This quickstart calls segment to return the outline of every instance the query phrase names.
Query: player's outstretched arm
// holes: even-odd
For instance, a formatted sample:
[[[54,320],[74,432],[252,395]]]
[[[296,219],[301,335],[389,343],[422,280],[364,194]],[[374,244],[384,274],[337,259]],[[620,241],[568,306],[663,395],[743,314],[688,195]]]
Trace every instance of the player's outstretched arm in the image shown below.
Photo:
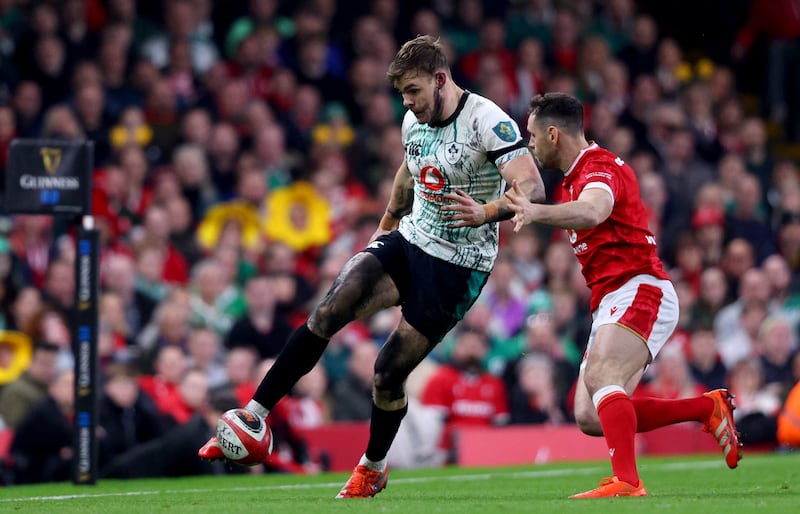
[[[370,240],[371,241],[383,234],[388,233],[398,228],[401,218],[411,212],[413,201],[413,194],[414,182],[406,161],[404,160],[395,175],[390,199],[387,206],[378,228],[375,232]]]
[[[475,227],[483,224],[511,219],[515,215],[508,204],[508,200],[502,196],[497,199],[485,204],[478,203],[463,191],[456,188],[453,193],[449,193],[444,196],[450,203],[442,207],[443,211],[451,212],[452,224],[448,225],[449,229],[467,226]],[[544,185],[540,173],[529,153],[515,158],[501,166],[500,172],[508,184],[515,180],[519,185],[519,187],[527,201],[542,202],[545,197]]]
[[[514,230],[519,231],[523,225],[534,222],[565,229],[587,229],[598,225],[609,217],[613,208],[613,198],[607,190],[598,188],[584,190],[576,200],[556,205],[535,204],[528,201],[518,183],[513,181],[512,186],[504,195],[510,208],[514,213],[512,220],[515,226]]]

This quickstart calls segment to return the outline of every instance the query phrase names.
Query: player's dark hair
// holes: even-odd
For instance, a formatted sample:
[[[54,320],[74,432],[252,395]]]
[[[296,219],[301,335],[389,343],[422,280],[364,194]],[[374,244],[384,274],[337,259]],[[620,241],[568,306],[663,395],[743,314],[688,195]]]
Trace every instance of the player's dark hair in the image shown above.
[[[393,85],[409,71],[415,71],[433,76],[437,70],[445,70],[449,72],[449,64],[439,39],[429,35],[421,35],[403,44],[388,67],[387,77]]]
[[[535,123],[541,125],[553,125],[566,132],[574,134],[582,134],[584,129],[584,110],[580,101],[571,95],[558,92],[551,92],[541,95],[535,95],[530,102],[530,113],[535,116]]]

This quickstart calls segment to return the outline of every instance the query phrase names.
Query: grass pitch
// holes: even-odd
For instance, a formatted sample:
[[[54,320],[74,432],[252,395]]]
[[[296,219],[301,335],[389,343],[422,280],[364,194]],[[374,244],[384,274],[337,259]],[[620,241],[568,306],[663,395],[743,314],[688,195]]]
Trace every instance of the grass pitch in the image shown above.
[[[777,454],[747,455],[736,470],[728,470],[720,457],[641,458],[639,462],[640,472],[650,496],[646,498],[620,498],[596,500],[569,500],[568,495],[594,487],[599,479],[610,474],[610,465],[606,462],[564,463],[523,467],[482,469],[452,468],[407,471],[391,470],[387,489],[374,498],[366,500],[339,500],[333,499],[348,475],[340,473],[309,476],[279,475],[248,475],[129,481],[105,480],[94,486],[74,486],[68,483],[0,488],[0,513],[57,513],[61,514],[166,513],[218,514],[223,513],[282,513],[315,514],[344,512],[489,514],[526,513],[561,513],[621,514],[632,512],[691,514],[734,513],[781,514],[800,511],[800,453]]]

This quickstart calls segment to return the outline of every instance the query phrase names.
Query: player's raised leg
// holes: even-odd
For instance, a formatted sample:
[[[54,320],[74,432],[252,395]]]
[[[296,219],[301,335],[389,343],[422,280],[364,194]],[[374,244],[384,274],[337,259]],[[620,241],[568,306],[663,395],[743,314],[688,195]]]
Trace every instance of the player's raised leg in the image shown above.
[[[361,252],[352,257],[343,268],[325,297],[316,307],[306,323],[295,330],[290,336],[284,348],[267,374],[262,380],[253,397],[245,407],[264,420],[276,403],[288,393],[297,381],[311,370],[321,357],[331,337],[349,322],[395,304],[399,301],[399,294],[391,278],[385,273],[379,260],[369,253]],[[212,438],[197,452],[201,458],[216,459],[224,457],[216,438]]]

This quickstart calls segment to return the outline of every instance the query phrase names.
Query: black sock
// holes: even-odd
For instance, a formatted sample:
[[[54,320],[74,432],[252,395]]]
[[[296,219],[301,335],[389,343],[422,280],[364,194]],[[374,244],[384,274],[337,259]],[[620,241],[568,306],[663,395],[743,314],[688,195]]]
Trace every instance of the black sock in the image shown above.
[[[259,385],[252,399],[270,411],[278,401],[286,395],[300,378],[309,372],[321,357],[329,341],[316,335],[308,329],[305,323],[293,332],[275,362]]]
[[[370,427],[369,442],[365,454],[366,458],[372,461],[379,461],[385,458],[400,426],[402,420],[406,414],[408,409],[407,404],[400,409],[391,411],[380,409],[373,401]]]

